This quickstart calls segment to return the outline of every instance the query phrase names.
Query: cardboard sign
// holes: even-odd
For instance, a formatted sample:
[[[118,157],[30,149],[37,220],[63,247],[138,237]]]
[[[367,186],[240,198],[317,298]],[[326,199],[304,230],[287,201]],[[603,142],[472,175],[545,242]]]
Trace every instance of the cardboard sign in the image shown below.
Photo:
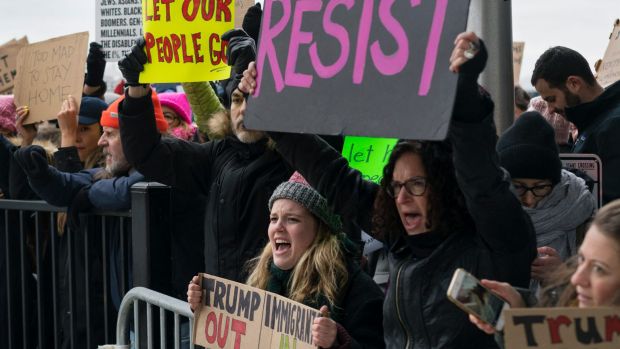
[[[610,36],[609,43],[601,63],[597,71],[597,81],[604,87],[608,86],[617,81],[620,80],[620,20],[616,20],[613,30]]]
[[[255,0],[235,0],[234,7],[235,5],[235,28],[240,28],[242,27],[243,19],[249,8],[255,4]]]
[[[311,330],[314,318],[321,316],[317,310],[273,293],[239,283],[202,273],[200,282],[203,289],[203,304],[195,313],[193,343],[209,348],[238,348],[275,349],[285,348],[308,349],[313,348]]]
[[[518,309],[510,309],[505,312],[505,343],[507,349],[542,348],[551,349],[555,348],[562,349],[566,348],[575,349],[585,348],[608,349],[615,349],[620,348],[620,308],[522,308]]]
[[[142,6],[142,19],[144,28],[148,61],[144,71],[140,75],[140,82],[144,83],[165,82],[188,82],[217,80],[229,78],[231,68],[226,64],[225,55],[226,43],[219,37],[224,33],[233,28],[235,15],[234,2],[230,0],[225,1],[219,0],[144,0]]]
[[[25,37],[19,40],[14,39],[5,44],[0,47],[0,93],[9,93],[12,91],[14,84],[14,80],[16,76],[17,72],[16,68],[17,64],[17,57],[20,49],[28,44],[28,39]]]
[[[258,77],[255,98],[249,102],[246,118],[246,126],[253,129],[334,135],[347,135],[436,140],[445,138],[450,121],[456,88],[457,75],[447,70],[456,35],[465,30],[470,1],[422,0],[404,1],[387,0],[347,2],[337,0],[319,1],[265,0],[257,62]]]
[[[602,185],[602,163],[599,157],[594,154],[582,154],[562,153],[560,157],[563,167],[569,169],[576,169],[581,171],[591,178],[594,183],[593,191],[592,192],[597,200],[598,208],[602,207],[602,192],[603,194]]]
[[[359,170],[362,174],[362,178],[377,183],[381,182],[384,167],[387,163],[391,153],[398,140],[396,139],[380,138],[362,137],[348,136],[345,137],[342,154],[348,161],[350,167]]]
[[[514,42],[512,47],[513,51],[513,78],[515,86],[519,85],[520,74],[523,57],[524,45],[526,44],[523,42]]]
[[[102,45],[104,54],[107,62],[114,62],[119,60],[124,57],[125,53],[129,52],[137,39],[143,35],[142,28],[142,11],[141,0],[98,0],[96,3],[96,41]]]
[[[74,95],[79,106],[83,88],[85,65],[88,42],[88,31],[75,34],[59,37],[26,46],[20,50],[17,60],[17,74],[14,88],[15,104],[19,106],[25,105],[30,107],[30,114],[26,120],[27,124],[45,120],[55,119],[64,99],[69,95]]]

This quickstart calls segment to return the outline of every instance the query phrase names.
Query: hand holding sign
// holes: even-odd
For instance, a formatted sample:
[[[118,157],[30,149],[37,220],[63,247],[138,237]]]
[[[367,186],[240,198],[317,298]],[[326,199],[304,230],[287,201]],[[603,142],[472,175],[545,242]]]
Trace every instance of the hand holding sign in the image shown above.
[[[312,332],[313,344],[321,348],[331,348],[336,340],[337,332],[337,326],[336,322],[331,319],[327,316],[324,316],[315,318],[312,327]],[[329,313],[327,306],[323,305],[320,310],[321,314]]]
[[[21,106],[16,109],[17,118],[16,121],[16,127],[17,133],[22,137],[21,146],[30,146],[33,142],[33,141],[37,134],[37,130],[33,124],[25,125],[24,123],[28,117],[29,113],[29,109],[28,106]]]
[[[195,311],[200,305],[202,301],[202,290],[199,284],[200,276],[197,275],[193,277],[188,286],[187,296],[188,296],[187,300],[189,304],[192,311]]]

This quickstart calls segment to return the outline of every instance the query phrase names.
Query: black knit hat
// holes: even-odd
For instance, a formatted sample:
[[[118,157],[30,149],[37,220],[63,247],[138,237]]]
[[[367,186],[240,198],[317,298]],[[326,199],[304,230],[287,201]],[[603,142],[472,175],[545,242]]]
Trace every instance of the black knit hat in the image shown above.
[[[274,191],[268,203],[269,210],[271,211],[274,202],[279,199],[289,199],[295,201],[308,210],[319,219],[328,226],[333,233],[340,233],[342,229],[342,225],[339,216],[333,213],[333,212],[329,207],[325,198],[319,194],[316,190],[309,186],[298,182],[289,182],[282,182]]]
[[[553,184],[560,182],[562,165],[560,159],[553,128],[538,112],[533,111],[521,114],[514,124],[503,133],[498,142],[496,148],[501,165],[509,172],[512,178],[550,179]]]

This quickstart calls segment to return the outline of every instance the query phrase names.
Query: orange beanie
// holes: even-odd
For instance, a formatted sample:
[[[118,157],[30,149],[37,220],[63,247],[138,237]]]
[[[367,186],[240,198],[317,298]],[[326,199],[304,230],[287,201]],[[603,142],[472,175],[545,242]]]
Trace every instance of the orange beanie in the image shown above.
[[[120,102],[126,97],[122,95],[107,108],[102,114],[100,122],[101,126],[106,127],[119,128],[119,124],[118,111]],[[166,133],[168,128],[168,124],[164,116],[159,99],[156,92],[153,89],[151,92],[152,101],[154,109],[155,118],[157,130],[161,133]]]

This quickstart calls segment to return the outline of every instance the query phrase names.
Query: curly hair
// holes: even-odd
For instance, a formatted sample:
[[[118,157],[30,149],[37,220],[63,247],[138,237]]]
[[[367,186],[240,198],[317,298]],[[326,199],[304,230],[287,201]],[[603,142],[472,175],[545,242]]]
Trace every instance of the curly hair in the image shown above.
[[[393,150],[387,164],[384,168],[379,190],[374,203],[372,222],[373,232],[381,238],[393,240],[406,232],[399,216],[396,206],[395,199],[388,195],[387,189],[391,184],[396,163],[404,154],[411,153],[419,155],[426,172],[429,193],[429,206],[428,219],[426,226],[445,237],[453,233],[460,232],[473,231],[474,223],[467,209],[464,197],[457,183],[452,157],[452,146],[446,141],[437,142],[407,141],[399,141]]]

